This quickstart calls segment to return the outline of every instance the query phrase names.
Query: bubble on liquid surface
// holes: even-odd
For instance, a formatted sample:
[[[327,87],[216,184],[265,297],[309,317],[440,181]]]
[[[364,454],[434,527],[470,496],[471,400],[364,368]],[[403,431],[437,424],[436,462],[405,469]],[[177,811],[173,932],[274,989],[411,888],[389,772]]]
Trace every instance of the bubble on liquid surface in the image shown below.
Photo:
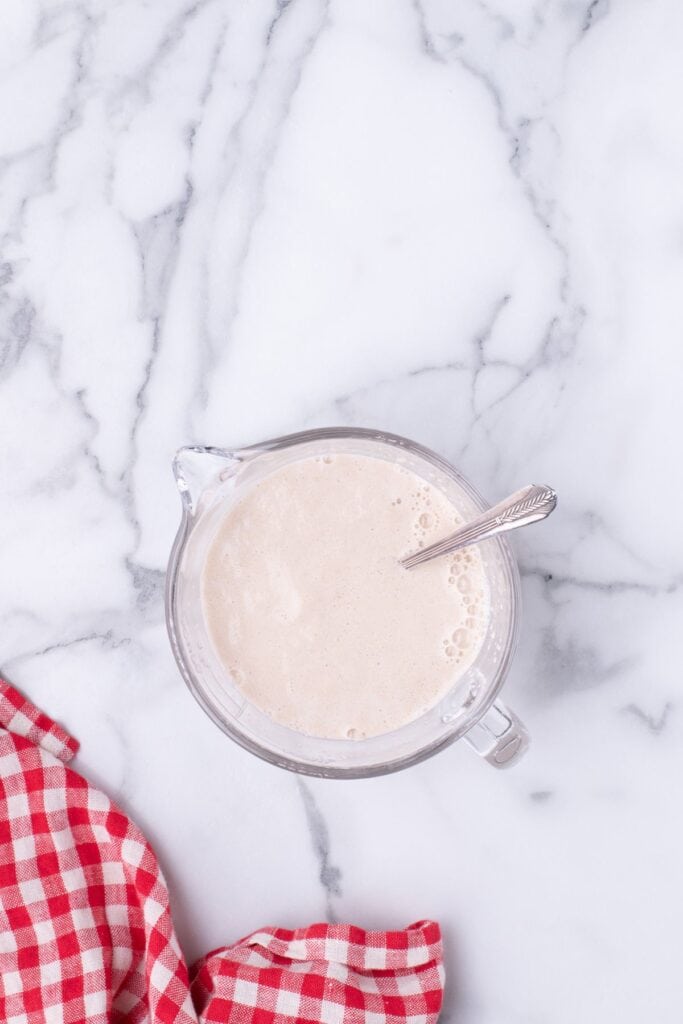
[[[465,574],[459,577],[457,585],[458,589],[462,594],[466,594],[470,592],[472,588],[472,584],[470,578]]]
[[[420,526],[424,529],[429,528],[432,524],[432,518],[429,513],[425,513],[427,512],[421,514],[418,521]]]
[[[451,645],[448,645],[445,650],[446,655],[449,657],[453,657],[453,656],[456,652],[455,648]]]
[[[333,456],[329,455],[325,455],[324,457],[323,455],[323,463],[327,464],[331,464],[333,461]]]
[[[469,639],[467,630],[461,627],[456,629],[452,635],[452,640],[458,647],[462,648],[466,647]],[[469,626],[469,620],[467,624]]]

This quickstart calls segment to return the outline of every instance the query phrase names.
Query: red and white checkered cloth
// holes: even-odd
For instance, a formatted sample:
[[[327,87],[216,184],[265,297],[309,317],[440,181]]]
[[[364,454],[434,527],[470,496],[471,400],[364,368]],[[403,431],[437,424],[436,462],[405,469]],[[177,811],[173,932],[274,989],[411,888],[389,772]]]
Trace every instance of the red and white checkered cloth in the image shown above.
[[[65,765],[77,751],[77,743],[4,681],[0,680],[0,1020],[6,1024],[228,1024],[434,1024],[441,1006],[443,982],[441,934],[435,922],[420,922],[400,932],[364,931],[353,926],[320,924],[296,931],[266,928],[231,946],[210,953],[188,972],[173,929],[167,889],[151,847],[136,826],[102,793]]]

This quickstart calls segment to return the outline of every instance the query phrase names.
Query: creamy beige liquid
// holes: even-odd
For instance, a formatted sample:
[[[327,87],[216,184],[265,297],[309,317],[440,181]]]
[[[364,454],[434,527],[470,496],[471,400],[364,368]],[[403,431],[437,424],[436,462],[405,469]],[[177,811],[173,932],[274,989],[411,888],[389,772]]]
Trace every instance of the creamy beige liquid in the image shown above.
[[[306,458],[282,467],[260,482],[227,512],[210,547],[202,575],[202,599],[205,618],[217,654],[247,698],[274,719],[295,730],[315,736],[359,739],[398,729],[435,705],[474,661],[480,647],[488,619],[488,589],[478,549],[471,548],[406,571],[398,562],[401,557],[448,534],[462,520],[446,496],[406,469],[369,456],[340,455]]]

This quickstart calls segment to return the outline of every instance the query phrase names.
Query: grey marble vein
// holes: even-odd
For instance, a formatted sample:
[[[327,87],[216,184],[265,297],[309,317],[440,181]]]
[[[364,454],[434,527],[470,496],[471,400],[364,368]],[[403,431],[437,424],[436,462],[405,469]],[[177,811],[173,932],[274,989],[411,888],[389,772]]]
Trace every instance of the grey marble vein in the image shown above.
[[[342,895],[341,884],[341,871],[332,861],[329,832],[328,826],[309,785],[298,776],[297,784],[305,810],[309,833],[312,843],[315,855],[319,865],[319,879],[325,895],[325,909],[326,919],[331,922],[337,921],[333,900]]]
[[[538,694],[547,700],[558,694],[591,689],[613,679],[633,665],[633,658],[629,656],[617,658],[607,657],[601,650],[597,639],[579,635],[561,639],[555,625],[550,625],[541,630],[536,677]]]
[[[141,565],[129,557],[125,561],[127,568],[130,573],[136,593],[136,600],[137,608],[141,611],[145,611],[153,606],[158,608],[163,601],[166,570],[153,568]]]
[[[98,487],[108,499],[115,499],[116,493],[108,480],[100,459],[93,448],[93,442],[100,430],[99,420],[89,407],[85,388],[69,388],[63,383],[62,364],[62,340],[59,335],[51,334],[40,325],[40,331],[34,331],[36,325],[34,316],[30,322],[30,334],[27,340],[32,342],[36,350],[43,354],[51,382],[56,392],[75,412],[81,422],[85,437],[76,448],[68,464],[69,471],[76,469],[79,461],[84,458],[94,474]],[[48,493],[61,483],[68,485],[71,478],[56,468],[48,479],[38,479],[33,487],[34,493],[41,492]]]
[[[645,726],[646,729],[654,735],[661,735],[667,724],[674,707],[672,701],[667,701],[658,716],[647,712],[637,704],[631,703],[623,708],[624,712],[632,716]]]
[[[428,29],[426,15],[422,0],[411,0],[416,17],[421,50],[427,57],[440,63],[444,63],[444,58],[434,45],[434,42]]]
[[[161,38],[143,67],[138,70],[134,78],[127,83],[127,88],[143,94],[144,99],[148,102],[151,97],[151,82],[160,65],[170,57],[183,40],[189,25],[199,17],[208,8],[217,4],[219,0],[193,0],[189,4],[176,13],[167,25]]]
[[[72,74],[62,101],[59,116],[51,134],[46,141],[44,149],[44,171],[42,187],[30,194],[22,205],[22,212],[25,211],[27,203],[45,192],[55,190],[57,162],[60,150],[68,138],[81,124],[83,106],[86,98],[88,77],[92,55],[92,43],[100,20],[85,6],[78,5],[75,10],[77,26],[69,25],[65,32],[77,34],[73,49]],[[38,45],[45,45],[42,41]]]
[[[532,802],[539,804],[544,804],[550,801],[555,795],[554,790],[537,790],[529,792],[529,797]]]
[[[57,650],[65,650],[85,644],[98,643],[105,649],[112,650],[133,644],[133,638],[119,635],[111,628],[104,631],[93,631],[50,643],[41,648],[22,652],[12,655],[4,661],[5,666],[15,667],[24,662],[42,657]]]
[[[522,577],[536,578],[546,587],[552,590],[564,587],[572,587],[582,590],[596,592],[606,596],[615,596],[627,593],[638,593],[653,597],[672,595],[678,593],[683,583],[683,576],[676,576],[660,583],[651,583],[634,579],[592,579],[562,572],[544,570],[537,567],[531,567],[525,563],[520,568]]]
[[[35,306],[26,295],[22,295],[14,302],[5,297],[0,310],[2,321],[0,325],[0,376],[7,376],[12,372],[20,360],[31,338],[36,314]],[[12,275],[12,266],[6,262],[2,268],[2,278],[0,282],[0,286],[11,281]]]
[[[140,526],[135,507],[134,476],[137,466],[138,432],[147,410],[146,398],[160,350],[165,309],[174,269],[178,258],[182,231],[192,199],[193,189],[190,179],[186,179],[184,195],[170,207],[141,224],[133,227],[139,250],[143,284],[143,307],[140,313],[142,319],[150,324],[151,332],[149,352],[135,397],[135,411],[129,434],[129,456],[123,480],[124,497],[123,507],[134,533],[134,542],[130,557],[132,559],[140,539]]]
[[[348,419],[347,412],[348,408],[359,399],[365,399],[380,389],[397,385],[403,381],[444,372],[458,372],[471,370],[468,362],[455,359],[450,359],[438,364],[426,364],[411,368],[389,377],[377,379],[366,385],[336,396],[331,404],[344,421]],[[309,419],[312,423],[318,418],[323,410],[318,408]]]
[[[583,19],[582,30],[584,34],[591,30],[595,25],[599,21],[606,17],[610,10],[610,0],[590,0]]]

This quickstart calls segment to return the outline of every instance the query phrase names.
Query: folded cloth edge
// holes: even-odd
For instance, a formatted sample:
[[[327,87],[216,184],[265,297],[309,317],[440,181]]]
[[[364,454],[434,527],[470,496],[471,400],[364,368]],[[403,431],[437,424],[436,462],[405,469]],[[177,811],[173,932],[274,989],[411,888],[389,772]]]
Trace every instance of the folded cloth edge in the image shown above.
[[[59,725],[5,680],[0,677],[0,726],[13,733],[22,736],[67,764],[79,750],[79,743]]]
[[[367,930],[351,925],[320,922],[301,929],[263,928],[243,938],[238,944],[263,947],[276,954],[292,960],[309,961],[317,960],[336,961],[362,971],[409,968],[431,963],[442,958],[442,942],[440,928],[436,921],[417,921],[401,930],[389,931]]]

